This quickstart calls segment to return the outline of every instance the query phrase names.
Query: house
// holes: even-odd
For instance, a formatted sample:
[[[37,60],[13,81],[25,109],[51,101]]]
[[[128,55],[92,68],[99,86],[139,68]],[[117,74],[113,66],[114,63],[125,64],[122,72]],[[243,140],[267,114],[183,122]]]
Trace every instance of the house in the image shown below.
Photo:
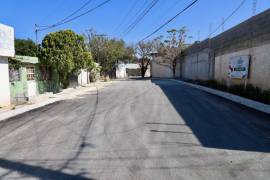
[[[14,40],[14,30],[12,27],[1,24],[0,25],[0,89],[0,107],[6,106],[10,105],[10,97],[9,78],[8,58],[8,57],[12,57],[15,55]]]
[[[20,56],[16,55],[15,57],[9,59],[9,65],[10,97],[12,103],[17,104],[27,101],[36,96],[43,93],[51,91],[51,92],[55,92],[59,91],[59,87],[55,81],[57,76],[56,73],[53,73],[51,68],[43,65],[39,63],[38,57]],[[51,77],[54,76],[54,78]]]

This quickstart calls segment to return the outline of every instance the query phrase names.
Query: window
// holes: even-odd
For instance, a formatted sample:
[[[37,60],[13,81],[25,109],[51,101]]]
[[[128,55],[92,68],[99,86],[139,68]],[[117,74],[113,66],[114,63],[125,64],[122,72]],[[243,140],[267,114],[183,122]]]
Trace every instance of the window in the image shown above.
[[[34,67],[30,67],[30,66],[26,68],[27,70],[27,80],[35,80],[35,68]]]
[[[19,68],[10,67],[9,70],[9,76],[10,82],[16,81],[20,81],[20,75]]]

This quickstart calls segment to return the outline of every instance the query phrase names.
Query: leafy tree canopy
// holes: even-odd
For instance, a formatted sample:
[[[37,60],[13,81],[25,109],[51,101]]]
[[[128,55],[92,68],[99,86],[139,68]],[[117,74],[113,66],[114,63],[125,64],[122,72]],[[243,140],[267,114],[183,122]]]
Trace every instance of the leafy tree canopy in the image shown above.
[[[95,33],[92,29],[85,34],[86,43],[95,61],[100,64],[102,68],[101,71],[104,74],[111,74],[114,69],[117,62],[121,61],[125,62],[132,61],[135,56],[134,51],[131,47],[126,47],[125,42],[122,40],[108,38],[106,35],[99,35]]]
[[[15,39],[15,53],[16,55],[29,56],[37,56],[37,47],[34,42],[30,39]]]
[[[69,76],[73,73],[77,73],[79,69],[87,68],[91,65],[92,57],[90,52],[88,52],[85,45],[83,36],[78,35],[70,30],[64,30],[52,33],[46,35],[42,42],[42,46],[40,56],[41,61],[46,64],[54,68],[57,72],[59,76],[59,80],[63,87],[67,87],[69,82]]]

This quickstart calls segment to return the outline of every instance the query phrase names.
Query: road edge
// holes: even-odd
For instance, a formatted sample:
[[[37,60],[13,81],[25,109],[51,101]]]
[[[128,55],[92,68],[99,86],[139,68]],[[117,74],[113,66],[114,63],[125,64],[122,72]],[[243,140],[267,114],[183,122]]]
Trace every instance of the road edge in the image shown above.
[[[62,98],[58,98],[60,99],[55,99],[44,102],[39,103],[25,106],[17,109],[11,110],[4,112],[1,113],[0,121],[4,121],[16,116],[17,116],[30,111],[43,107],[47,105],[49,105],[57,102],[63,100]]]
[[[270,105],[269,105],[262,103],[249,99],[242,97],[226,92],[206,87],[203,86],[190,83],[179,80],[173,79],[169,79],[169,80],[177,82],[194,88],[202,90],[211,94],[217,95],[218,96],[229,100],[234,102],[248,107],[265,113],[270,114]]]
[[[41,108],[45,106],[53,104],[67,99],[71,96],[81,92],[87,91],[92,89],[93,90],[92,88],[96,89],[96,85],[92,86],[85,87],[85,89],[80,89],[83,91],[76,91],[76,88],[72,88],[66,89],[62,92],[58,94],[59,96],[52,99],[49,99],[43,102],[36,103],[34,104],[26,105],[17,109],[13,109],[3,112],[0,113],[0,122],[3,121],[5,121],[9,119],[25,113]],[[73,92],[69,92],[70,89],[72,89],[75,91]]]

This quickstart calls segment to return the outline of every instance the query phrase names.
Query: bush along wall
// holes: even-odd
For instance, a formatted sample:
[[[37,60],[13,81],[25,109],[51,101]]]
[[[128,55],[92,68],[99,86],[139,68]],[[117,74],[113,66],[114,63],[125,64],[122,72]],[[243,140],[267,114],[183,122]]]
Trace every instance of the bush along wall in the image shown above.
[[[214,80],[203,81],[199,80],[185,80],[188,82],[208,87],[219,90],[227,92],[243,97],[250,99],[270,105],[270,90],[263,90],[250,84],[247,84],[246,88],[244,85],[235,85],[229,86],[229,87],[221,83]]]

